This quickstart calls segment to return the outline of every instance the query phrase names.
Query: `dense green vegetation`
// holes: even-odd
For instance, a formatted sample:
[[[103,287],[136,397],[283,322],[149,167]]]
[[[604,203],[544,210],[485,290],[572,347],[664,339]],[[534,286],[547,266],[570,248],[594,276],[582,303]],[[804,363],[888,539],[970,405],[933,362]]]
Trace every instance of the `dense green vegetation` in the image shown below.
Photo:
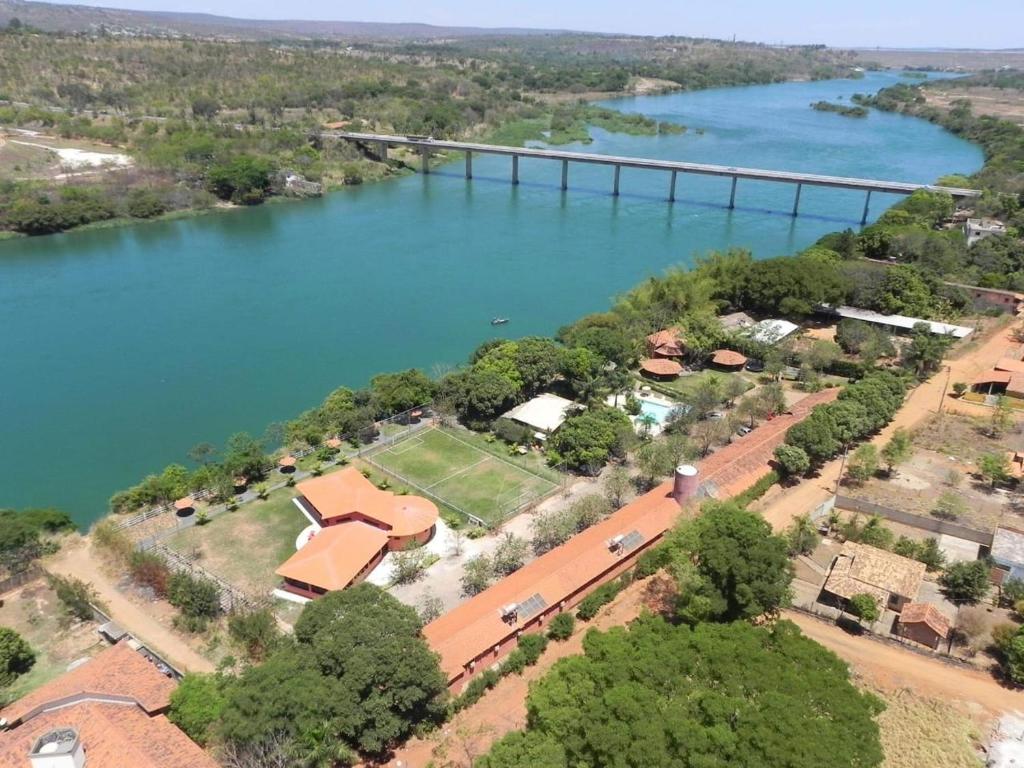
[[[66,186],[53,179],[4,179],[0,185],[0,227],[28,234],[43,234],[118,218],[151,218],[169,211],[210,207],[218,199],[250,205],[283,191],[277,171],[291,170],[328,188],[380,178],[404,169],[402,157],[383,163],[348,144],[319,137],[323,124],[340,121],[349,128],[392,133],[474,138],[517,144],[532,138],[554,142],[589,141],[588,125],[631,133],[678,132],[684,128],[588,105],[579,100],[590,92],[625,93],[641,78],[656,78],[664,88],[698,89],[714,86],[853,75],[848,55],[815,47],[784,48],[673,38],[656,40],[578,35],[473,39],[435,43],[295,41],[276,43],[49,34],[19,26],[1,30],[0,123],[42,130],[66,138],[90,140],[125,147],[137,162],[135,170],[104,174]]]
[[[825,101],[817,101],[810,106],[817,111],[832,112],[847,117],[862,118],[868,116],[868,109],[862,106],[853,105],[855,106],[836,104]]]
[[[295,626],[294,639],[280,639],[266,660],[249,667],[237,677],[191,675],[173,696],[169,716],[192,736],[241,758],[273,753],[280,764],[352,764],[358,756],[380,756],[407,737],[415,727],[438,722],[444,717],[446,701],[445,679],[420,633],[421,624],[416,612],[373,585],[365,583],[341,592],[334,592],[306,606]],[[325,762],[313,763],[311,754],[321,754]],[[332,747],[331,762],[326,762],[325,746]]]
[[[34,664],[36,659],[36,653],[18,633],[7,627],[0,627],[0,689],[9,686],[18,677],[28,672]]]
[[[74,523],[66,513],[51,508],[19,510],[0,509],[0,577],[6,574],[22,571],[41,555],[54,551],[56,547],[52,540],[53,535],[75,529]]]

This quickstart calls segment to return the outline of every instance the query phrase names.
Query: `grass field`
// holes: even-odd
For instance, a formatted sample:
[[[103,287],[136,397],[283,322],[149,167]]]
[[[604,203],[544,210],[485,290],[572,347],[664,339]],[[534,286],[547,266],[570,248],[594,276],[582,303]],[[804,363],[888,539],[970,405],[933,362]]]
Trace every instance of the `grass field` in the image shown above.
[[[455,508],[476,516],[486,523],[500,521],[511,509],[547,494],[558,487],[559,476],[536,456],[506,457],[498,455],[499,447],[492,450],[474,437],[439,428],[433,428],[417,434],[367,457],[388,471],[436,495]]]

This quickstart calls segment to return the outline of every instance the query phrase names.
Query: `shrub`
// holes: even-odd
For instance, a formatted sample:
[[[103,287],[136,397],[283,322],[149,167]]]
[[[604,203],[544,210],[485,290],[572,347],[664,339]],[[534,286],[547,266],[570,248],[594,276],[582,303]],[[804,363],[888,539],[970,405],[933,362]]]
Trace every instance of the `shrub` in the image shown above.
[[[568,639],[572,634],[575,628],[575,619],[571,613],[560,613],[553,618],[549,626],[547,635],[549,639],[557,641],[563,641]]]
[[[603,606],[612,601],[625,586],[629,583],[624,576],[622,580],[612,581],[600,587],[579,603],[577,610],[577,618],[587,621],[593,618]]]
[[[74,577],[63,577],[51,574],[48,578],[50,587],[54,590],[58,599],[70,615],[83,621],[93,620],[94,614],[92,605],[98,603],[98,599],[91,585]]]
[[[518,640],[518,649],[522,651],[526,660],[526,665],[531,666],[537,662],[547,646],[548,642],[548,638],[541,634],[522,634]]]
[[[513,445],[528,444],[533,441],[533,433],[529,428],[523,425],[505,418],[499,418],[494,423],[492,428],[495,435],[500,439]]]
[[[222,688],[222,681],[218,676],[191,673],[186,675],[171,694],[168,719],[180,728],[194,741],[202,746],[208,742],[212,726],[219,720],[225,706],[225,699]]]
[[[267,608],[236,612],[231,615],[228,621],[228,632],[232,640],[244,650],[249,659],[256,661],[262,661],[280,636],[274,614]]]
[[[124,562],[130,559],[133,552],[133,545],[123,531],[117,530],[115,522],[110,519],[105,519],[98,522],[92,529],[91,535],[94,543],[100,548],[104,550],[119,562]]]
[[[658,546],[641,554],[637,561],[634,574],[637,579],[647,578],[668,565],[671,558],[671,553],[666,547]]]
[[[509,655],[502,664],[500,668],[502,675],[511,674],[521,674],[525,669],[528,664],[526,653],[520,648],[516,648]]]
[[[164,213],[167,207],[161,197],[151,190],[137,189],[132,192],[127,200],[126,211],[131,217],[144,219],[156,217]]]
[[[5,627],[0,627],[0,688],[10,685],[17,677],[29,671],[36,661],[36,654],[25,640],[15,630]]]
[[[167,596],[171,575],[170,570],[165,560],[156,553],[137,551],[130,556],[129,565],[129,572],[132,579],[135,583],[152,589],[157,596],[162,598]]]
[[[204,578],[195,576],[184,571],[180,571],[173,574],[169,579],[167,596],[170,603],[181,610],[185,617],[206,620],[217,616],[221,613],[220,596],[220,590],[216,583]]]

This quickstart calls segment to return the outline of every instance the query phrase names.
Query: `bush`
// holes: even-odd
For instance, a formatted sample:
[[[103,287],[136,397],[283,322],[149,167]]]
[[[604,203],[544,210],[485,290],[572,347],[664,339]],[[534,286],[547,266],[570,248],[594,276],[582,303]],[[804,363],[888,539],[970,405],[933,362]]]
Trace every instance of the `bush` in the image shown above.
[[[220,678],[216,676],[190,673],[185,676],[171,694],[168,719],[180,728],[195,742],[203,747],[209,740],[212,726],[219,721],[225,706],[225,699]]]
[[[563,641],[568,639],[572,634],[575,628],[575,619],[571,613],[560,613],[553,618],[549,626],[547,635],[549,639],[557,641]]]
[[[502,675],[513,674],[521,674],[525,669],[528,664],[526,654],[520,647],[512,651],[501,665],[500,670]]]
[[[636,564],[634,576],[638,579],[647,578],[668,565],[671,558],[671,552],[665,546],[658,546],[642,553],[638,559]]]
[[[548,638],[541,634],[522,634],[518,640],[518,649],[522,651],[526,660],[526,664],[529,666],[535,665],[546,648],[548,643]]]
[[[244,650],[249,659],[256,661],[262,661],[280,636],[274,614],[267,608],[255,610],[236,612],[231,615],[228,622],[228,632],[232,640]]]
[[[171,572],[165,560],[156,553],[137,551],[131,554],[129,562],[129,572],[132,579],[138,585],[151,588],[157,596],[162,598],[167,596],[171,577]]]
[[[984,561],[979,560],[968,562],[958,562],[948,567],[939,580],[944,592],[949,599],[956,603],[976,604],[985,597],[989,589],[989,569]]]
[[[228,200],[237,204],[251,205],[263,202],[270,190],[270,176],[273,171],[273,165],[266,160],[249,156],[239,156],[228,162],[217,165],[211,168],[207,176],[207,185],[210,191],[223,200]]]
[[[0,627],[0,688],[10,685],[17,677],[29,671],[35,663],[36,654],[25,640],[15,630],[5,627]]]
[[[512,445],[527,445],[533,442],[533,432],[527,427],[523,425],[505,418],[499,418],[494,423],[492,429],[495,435],[500,439]]]
[[[83,621],[88,621],[94,619],[94,611],[92,605],[98,603],[95,591],[90,584],[73,577],[63,577],[51,574],[48,578],[50,587],[54,590],[58,599],[70,615]]]
[[[629,582],[625,576],[620,580],[612,581],[601,586],[582,601],[578,606],[576,615],[580,620],[587,621],[593,618],[603,606],[612,601]]]
[[[162,215],[166,211],[167,207],[161,197],[151,190],[139,189],[132,191],[126,205],[126,211],[131,217],[146,219]]]
[[[103,519],[93,527],[91,533],[94,544],[109,554],[121,563],[129,560],[134,550],[131,542],[123,531],[117,530],[115,522],[110,519]]]
[[[206,620],[217,616],[221,613],[220,596],[220,590],[216,583],[204,578],[195,576],[184,571],[180,571],[173,574],[169,579],[167,596],[170,603],[182,611],[183,617]]]

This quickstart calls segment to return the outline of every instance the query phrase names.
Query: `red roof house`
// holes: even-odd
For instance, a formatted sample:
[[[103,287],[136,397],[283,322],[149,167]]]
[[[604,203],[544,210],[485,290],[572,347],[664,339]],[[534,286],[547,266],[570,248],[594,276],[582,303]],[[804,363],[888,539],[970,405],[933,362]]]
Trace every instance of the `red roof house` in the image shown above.
[[[41,765],[61,765],[65,763],[46,762],[48,757],[63,756],[69,765],[78,757],[89,768],[217,768],[217,763],[164,716],[176,683],[162,672],[147,658],[123,641],[82,665],[14,702],[0,712],[8,727],[0,732],[0,768],[29,768],[34,765],[29,756],[36,756]]]
[[[678,357],[684,355],[685,347],[681,339],[681,334],[678,328],[672,328],[661,330],[646,337],[648,355],[652,357]]]

